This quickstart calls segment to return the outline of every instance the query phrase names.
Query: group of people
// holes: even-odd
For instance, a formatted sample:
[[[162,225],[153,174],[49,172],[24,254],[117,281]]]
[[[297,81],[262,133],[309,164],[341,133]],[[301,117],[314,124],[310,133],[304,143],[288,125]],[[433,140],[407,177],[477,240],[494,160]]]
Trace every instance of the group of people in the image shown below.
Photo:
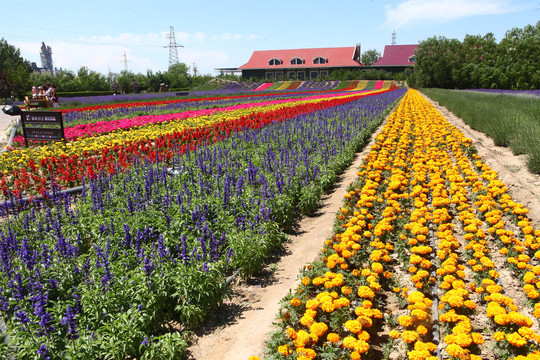
[[[32,96],[34,99],[40,97],[46,97],[49,102],[53,108],[58,108],[59,104],[58,103],[58,98],[56,90],[56,86],[53,84],[47,84],[42,86],[36,87],[37,86],[32,86]]]

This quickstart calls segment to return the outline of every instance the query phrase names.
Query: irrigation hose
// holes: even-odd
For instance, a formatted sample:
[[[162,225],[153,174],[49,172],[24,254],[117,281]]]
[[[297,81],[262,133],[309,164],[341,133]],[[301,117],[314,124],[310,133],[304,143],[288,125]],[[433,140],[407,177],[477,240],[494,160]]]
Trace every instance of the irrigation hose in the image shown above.
[[[11,147],[12,144],[18,128],[20,123],[20,121],[19,121],[12,126],[10,137],[7,144],[4,148],[0,150],[0,153],[6,152],[8,148]]]
[[[432,302],[433,325],[433,341],[437,346],[435,351],[437,359],[441,359],[440,335],[439,322],[439,303],[438,299],[437,286],[433,286],[432,290],[433,304]],[[430,244],[433,250],[437,247],[434,239],[433,222],[429,221],[429,230]],[[431,276],[436,277],[436,270],[432,268],[431,271]],[[432,199],[430,195],[428,203],[428,207],[431,207],[432,203]],[[433,251],[432,251],[430,255],[432,263],[435,256]]]

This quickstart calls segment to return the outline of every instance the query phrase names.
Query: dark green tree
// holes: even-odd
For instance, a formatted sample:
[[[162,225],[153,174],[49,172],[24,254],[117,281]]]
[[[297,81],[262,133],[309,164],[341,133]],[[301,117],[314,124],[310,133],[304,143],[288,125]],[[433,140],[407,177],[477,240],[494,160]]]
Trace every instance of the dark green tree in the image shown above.
[[[31,64],[20,56],[20,50],[9,44],[7,42],[4,38],[0,38],[0,79],[4,79],[5,83],[0,88],[0,97],[7,98],[15,95],[18,98],[22,98],[24,94],[29,92],[31,87],[30,78],[32,71]]]
[[[371,49],[364,52],[361,57],[361,61],[364,65],[369,66],[370,66],[378,60],[381,55],[380,52],[375,49]]]
[[[499,44],[498,62],[497,65],[505,74],[500,87],[510,89],[540,89],[540,21],[533,25],[527,25],[522,29],[518,28],[514,28],[506,32],[505,37]]]
[[[184,63],[177,63],[170,66],[165,74],[169,84],[170,89],[177,88],[190,88],[191,84],[191,77],[189,74],[190,68]]]
[[[455,86],[452,75],[459,63],[461,44],[458,39],[450,39],[440,36],[438,37],[432,37],[420,42],[415,57],[415,82],[417,87],[429,87],[454,88]]]

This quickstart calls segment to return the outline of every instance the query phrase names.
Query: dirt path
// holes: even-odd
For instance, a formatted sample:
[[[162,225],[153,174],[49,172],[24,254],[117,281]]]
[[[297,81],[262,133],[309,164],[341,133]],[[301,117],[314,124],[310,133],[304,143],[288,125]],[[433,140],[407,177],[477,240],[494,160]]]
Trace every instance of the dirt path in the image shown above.
[[[204,329],[193,346],[189,348],[189,359],[196,360],[248,360],[251,355],[259,356],[262,360],[264,353],[264,343],[267,338],[267,334],[272,331],[272,324],[279,310],[279,301],[300,283],[297,277],[301,268],[305,265],[315,260],[323,246],[325,240],[331,237],[333,224],[336,214],[342,203],[347,188],[356,178],[358,169],[374,141],[374,136],[361,153],[359,153],[353,163],[340,178],[333,191],[322,200],[322,206],[316,215],[312,217],[306,217],[301,220],[296,234],[290,236],[291,240],[286,246],[286,250],[277,263],[267,270],[268,277],[256,279],[250,283],[244,283],[234,287],[235,296],[230,302],[226,302],[214,322],[208,329]],[[382,125],[376,130],[378,134]]]
[[[7,143],[10,135],[11,129],[11,125],[21,117],[18,116],[13,116],[13,117],[5,114],[1,110],[4,106],[5,105],[0,105],[0,148],[4,148],[4,147]]]
[[[279,302],[289,291],[298,285],[297,277],[302,266],[315,260],[326,239],[331,236],[335,215],[340,206],[347,187],[356,177],[357,170],[373,142],[374,136],[371,141],[341,178],[333,193],[324,198],[322,207],[316,217],[306,217],[300,222],[298,234],[291,236],[291,242],[286,245],[286,252],[274,266],[268,270],[266,275],[247,284],[240,284],[234,287],[235,294],[233,299],[225,304],[220,312],[209,326],[201,331],[193,346],[189,348],[189,358],[193,360],[247,360],[252,355],[264,357],[264,343],[279,309]],[[484,134],[473,130],[459,118],[437,103],[429,100],[444,115],[447,120],[474,141],[479,153],[487,164],[499,174],[499,178],[506,184],[514,200],[523,203],[530,211],[530,218],[536,227],[540,227],[540,176],[527,172],[524,156],[514,156],[510,149],[495,146],[492,140]]]

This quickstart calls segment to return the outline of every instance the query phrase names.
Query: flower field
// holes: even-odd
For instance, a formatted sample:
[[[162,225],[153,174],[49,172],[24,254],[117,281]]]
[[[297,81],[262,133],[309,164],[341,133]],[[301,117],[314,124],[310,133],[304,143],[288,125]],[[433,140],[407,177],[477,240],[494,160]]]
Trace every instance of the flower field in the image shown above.
[[[0,231],[0,307],[5,341],[0,345],[0,357],[30,359],[180,359],[187,346],[190,329],[204,322],[230,291],[226,278],[236,271],[243,277],[256,273],[287,237],[283,230],[291,228],[298,216],[314,212],[323,193],[328,191],[393,106],[405,93],[401,88],[388,91],[320,94],[298,99],[278,99],[242,105],[237,104],[214,111],[207,109],[189,110],[189,115],[158,115],[125,120],[135,125],[76,136],[68,143],[12,149],[2,154],[0,168],[4,190],[18,189],[19,195],[50,191],[50,179],[64,187],[84,184],[84,190],[78,198],[49,194],[51,199],[40,207],[12,208],[4,203]]]
[[[5,198],[36,194],[45,194],[51,190],[53,182],[62,187],[71,187],[79,185],[84,178],[94,179],[101,172],[112,174],[130,167],[134,159],[147,158],[154,160],[170,159],[174,155],[195,147],[220,141],[232,133],[249,128],[258,128],[274,122],[279,122],[297,115],[309,113],[353,101],[359,98],[376,94],[381,91],[363,91],[359,92],[306,93],[308,96],[282,99],[279,93],[276,99],[259,102],[251,102],[222,107],[116,119],[99,120],[66,128],[65,133],[68,141],[29,148],[13,148],[6,152],[0,154],[0,192]],[[126,108],[133,108],[132,103]],[[254,94],[247,98],[252,100]]]
[[[278,328],[268,342],[267,359],[517,359],[538,359],[540,355],[539,340],[540,299],[538,290],[540,282],[540,230],[533,227],[526,208],[511,197],[506,186],[477,153],[471,140],[446,121],[438,111],[416,91],[409,90],[380,133],[358,172],[358,177],[344,196],[344,203],[337,216],[332,237],[325,242],[319,260],[305,266],[300,276],[301,284],[284,299],[278,317]]]

